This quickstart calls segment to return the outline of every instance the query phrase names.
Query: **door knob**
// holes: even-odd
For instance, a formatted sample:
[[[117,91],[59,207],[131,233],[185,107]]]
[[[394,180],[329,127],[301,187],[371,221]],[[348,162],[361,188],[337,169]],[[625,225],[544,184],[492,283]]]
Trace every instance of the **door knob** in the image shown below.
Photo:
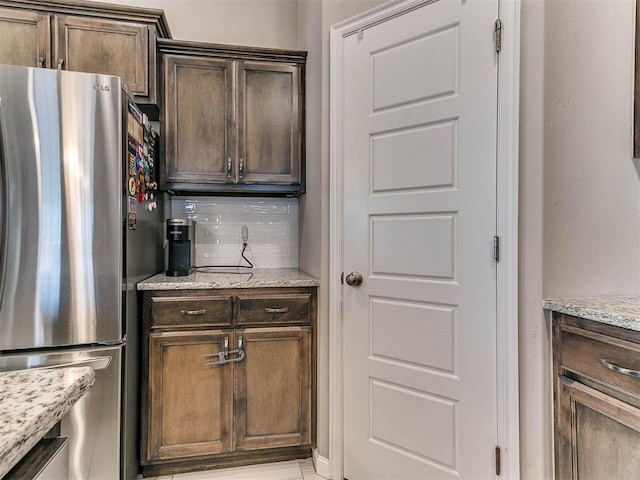
[[[363,277],[361,273],[356,271],[355,271],[348,274],[345,279],[346,283],[350,286],[356,287],[361,285],[363,281]]]

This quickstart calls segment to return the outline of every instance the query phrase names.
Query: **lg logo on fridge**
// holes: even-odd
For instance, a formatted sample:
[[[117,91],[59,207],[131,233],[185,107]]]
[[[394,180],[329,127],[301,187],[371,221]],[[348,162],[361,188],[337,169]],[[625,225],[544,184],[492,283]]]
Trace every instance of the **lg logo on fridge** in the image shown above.
[[[101,91],[108,92],[110,91],[110,87],[107,85],[93,85],[93,88],[97,91]]]

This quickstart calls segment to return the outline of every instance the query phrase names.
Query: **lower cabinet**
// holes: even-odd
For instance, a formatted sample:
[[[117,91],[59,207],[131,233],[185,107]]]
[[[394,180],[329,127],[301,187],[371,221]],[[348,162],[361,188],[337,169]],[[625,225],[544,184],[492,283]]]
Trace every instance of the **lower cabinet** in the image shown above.
[[[640,469],[640,397],[640,333],[566,315],[554,313],[554,392],[555,402],[554,415],[556,480],[577,480],[628,479],[637,478]]]
[[[640,410],[578,382],[565,377],[561,379],[560,404],[562,421],[561,448],[565,453],[559,461],[558,479],[600,480],[605,479],[628,479],[637,478],[640,471]]]
[[[163,475],[187,471],[308,457],[314,441],[315,393],[314,331],[316,300],[315,288],[267,288],[254,291],[219,290],[212,295],[211,291],[144,292],[144,316],[145,324],[143,369],[146,375],[142,390],[142,431],[141,460],[144,476]]]
[[[311,368],[311,333],[309,328],[284,327],[248,329],[243,332],[245,351],[245,361],[236,364],[236,414],[235,437],[237,450],[249,450],[310,444]]]
[[[233,369],[220,366],[208,366],[208,354],[223,350],[225,339],[229,337],[229,332],[213,331],[171,331],[150,334],[149,339],[149,401],[148,405],[149,429],[146,458],[159,460],[224,453],[232,450],[233,381]]]

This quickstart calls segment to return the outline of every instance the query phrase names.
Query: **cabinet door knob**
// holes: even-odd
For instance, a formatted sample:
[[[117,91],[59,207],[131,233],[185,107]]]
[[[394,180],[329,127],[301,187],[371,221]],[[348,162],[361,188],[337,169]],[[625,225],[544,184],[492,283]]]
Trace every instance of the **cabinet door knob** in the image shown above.
[[[38,67],[42,68],[44,65],[44,57],[40,56],[38,60]]]
[[[233,358],[226,358],[227,363],[232,363],[241,362],[245,359],[245,355],[243,337],[239,335],[238,342],[238,348],[234,350],[230,350],[227,355],[238,355]]]
[[[203,358],[213,358],[217,357],[219,359],[214,362],[208,362],[203,365],[208,366],[223,365],[229,362],[229,338],[225,336],[223,342],[223,350],[215,353],[209,354],[205,354]]]
[[[64,59],[58,59],[57,67],[59,71],[60,70],[61,70],[64,64]]]

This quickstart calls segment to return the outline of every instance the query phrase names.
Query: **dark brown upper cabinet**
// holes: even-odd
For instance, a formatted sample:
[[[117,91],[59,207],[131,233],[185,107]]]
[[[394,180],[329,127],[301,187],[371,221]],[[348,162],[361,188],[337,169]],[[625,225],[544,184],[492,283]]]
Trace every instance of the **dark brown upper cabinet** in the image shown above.
[[[304,73],[306,52],[166,40],[158,40],[158,47],[163,79],[163,112],[161,117],[164,147],[162,175],[162,188],[179,193],[252,194],[297,196],[305,191],[304,122]]]
[[[50,67],[50,15],[33,11],[23,11],[14,9],[0,8],[0,63],[4,64],[37,67]]]
[[[171,36],[163,10],[113,5],[93,2],[52,0],[45,2],[33,0],[0,0],[0,63],[49,68],[121,76],[137,104],[153,119],[158,118],[158,83],[156,71],[156,39]]]

